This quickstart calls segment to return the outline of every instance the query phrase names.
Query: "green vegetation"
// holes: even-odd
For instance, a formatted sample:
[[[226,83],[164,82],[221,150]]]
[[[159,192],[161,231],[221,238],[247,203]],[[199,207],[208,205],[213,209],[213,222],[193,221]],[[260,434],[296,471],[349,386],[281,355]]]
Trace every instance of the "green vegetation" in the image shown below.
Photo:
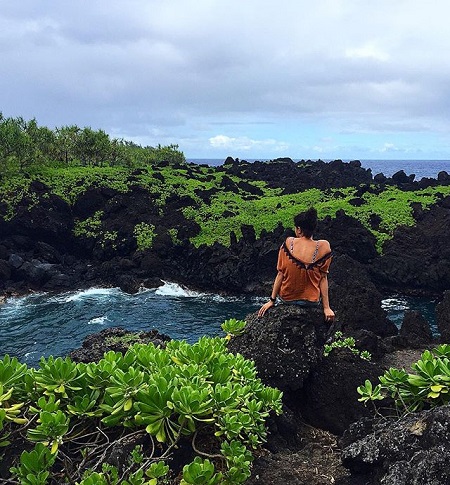
[[[103,215],[103,211],[96,211],[94,215],[88,218],[83,221],[77,220],[75,221],[74,232],[75,236],[83,236],[87,238],[96,238],[100,236],[101,232],[101,219]]]
[[[122,139],[111,139],[109,135],[102,130],[94,130],[90,127],[66,126],[52,130],[46,127],[39,127],[35,119],[27,121],[20,117],[16,118],[9,117],[5,118],[0,111],[0,165],[2,173],[29,172],[42,166],[73,167],[139,167],[164,161],[173,164],[185,162],[184,155],[179,151],[177,145],[150,147],[143,147]]]
[[[226,350],[226,338],[203,337],[192,346],[184,341],[170,341],[164,350],[151,344],[134,343],[125,354],[110,351],[97,363],[76,363],[67,358],[41,358],[38,369],[30,368],[7,355],[0,362],[0,441],[5,453],[11,454],[18,446],[24,450],[11,467],[11,480],[30,485],[44,485],[55,479],[59,483],[152,485],[173,483],[174,476],[170,468],[172,461],[183,459],[183,449],[193,450],[193,460],[184,465],[181,484],[213,484],[236,485],[249,479],[254,450],[258,449],[267,437],[265,421],[270,412],[281,413],[281,391],[265,386],[257,376],[255,364],[239,354],[233,355]],[[137,442],[126,463],[120,468],[104,463],[114,447],[132,443],[136,437]],[[223,324],[230,329],[243,330],[238,320]]]
[[[379,379],[380,383],[374,386],[368,379],[363,386],[358,387],[357,391],[360,395],[359,401],[366,403],[373,402],[389,397],[394,400],[397,410],[402,414],[413,412],[426,408],[449,404],[450,400],[450,344],[443,344],[430,351],[423,352],[420,359],[412,365],[413,373],[408,373],[403,369],[390,368]]]
[[[84,220],[75,219],[73,232],[75,236],[79,237],[92,238],[98,240],[103,248],[107,245],[108,241],[114,249],[115,248],[118,235],[117,231],[107,231],[103,229],[102,224],[103,211],[96,211],[94,215]]]
[[[331,352],[335,349],[340,349],[344,348],[350,350],[353,354],[358,356],[363,359],[370,361],[372,356],[368,350],[361,351],[355,347],[355,339],[352,337],[344,337],[343,332],[337,331],[334,335],[333,339],[331,342],[324,345],[324,353],[323,351],[325,357],[329,356]]]
[[[138,251],[142,251],[148,249],[152,247],[153,240],[156,235],[154,231],[156,226],[149,224],[143,222],[136,225],[134,229],[134,235],[136,239]]]
[[[110,336],[105,339],[105,344],[106,346],[110,346],[115,344],[119,344],[128,347],[132,345],[141,341],[141,336],[137,333],[125,333],[124,335],[120,335]]]
[[[187,217],[196,220],[202,227],[201,233],[193,239],[194,245],[210,244],[216,240],[224,244],[229,244],[229,235],[232,230],[239,237],[241,224],[252,224],[258,237],[262,230],[272,230],[279,224],[291,226],[295,214],[312,206],[317,208],[320,219],[328,216],[335,217],[337,211],[342,209],[350,216],[355,217],[377,237],[379,251],[381,251],[383,243],[392,237],[394,230],[401,225],[411,226],[415,223],[412,213],[411,203],[418,202],[425,209],[437,201],[440,196],[450,194],[450,186],[440,186],[412,192],[406,192],[392,186],[379,194],[365,193],[361,198],[366,202],[358,208],[349,202],[354,198],[357,188],[333,189],[326,193],[314,188],[296,194],[280,195],[279,190],[265,189],[265,196],[252,200],[245,200],[242,195],[237,195],[221,192],[214,197],[210,205],[198,208],[188,207],[183,211]],[[371,215],[379,215],[381,222],[378,229],[373,229],[369,222]],[[223,217],[224,211],[229,211],[235,215],[228,217]]]
[[[232,319],[228,319],[222,323],[221,327],[223,331],[227,334],[225,338],[229,340],[233,337],[241,335],[245,331],[246,322],[243,320]]]

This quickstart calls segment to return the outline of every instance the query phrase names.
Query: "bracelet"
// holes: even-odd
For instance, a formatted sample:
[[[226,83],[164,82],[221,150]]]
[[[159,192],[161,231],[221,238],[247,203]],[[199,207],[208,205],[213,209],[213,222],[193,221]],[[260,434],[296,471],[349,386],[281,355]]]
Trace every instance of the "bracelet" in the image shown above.
[[[272,303],[275,303],[276,301],[276,296],[274,299],[271,295],[269,298]]]

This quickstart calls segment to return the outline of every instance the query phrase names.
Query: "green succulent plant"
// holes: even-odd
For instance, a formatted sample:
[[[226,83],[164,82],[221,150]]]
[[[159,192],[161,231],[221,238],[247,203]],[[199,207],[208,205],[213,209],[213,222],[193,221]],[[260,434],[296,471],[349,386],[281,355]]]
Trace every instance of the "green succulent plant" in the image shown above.
[[[55,461],[55,455],[51,453],[48,447],[41,443],[36,443],[36,444],[33,450],[29,452],[25,451],[21,454],[19,467],[11,467],[10,470],[13,476],[19,480],[21,485],[47,485],[50,474],[49,470]]]
[[[257,375],[255,364],[239,354],[233,355],[227,349],[227,339],[203,337],[195,343],[172,341],[164,348],[138,343],[131,346],[125,354],[109,351],[96,363],[75,363],[69,358],[42,358],[38,369],[28,369],[13,359],[5,358],[0,366],[0,374],[6,384],[19,386],[21,392],[15,393],[15,387],[7,388],[0,382],[0,444],[7,447],[14,433],[36,445],[32,460],[38,461],[33,484],[56,478],[56,470],[65,469],[65,482],[81,484],[136,485],[166,485],[170,471],[164,460],[179,447],[182,441],[191,439],[196,458],[184,468],[183,483],[236,485],[245,482],[249,475],[253,449],[260,447],[267,437],[265,421],[270,412],[281,413],[282,392],[264,385]],[[147,435],[153,447],[132,450],[126,472],[120,478],[117,468],[96,461],[110,445],[110,436],[124,443],[129,435]],[[206,460],[194,442],[207,435],[218,451],[213,461]],[[23,464],[17,463],[14,470],[15,475],[26,473],[27,455],[23,455]],[[75,451],[79,454],[68,461],[67,454]],[[77,459],[85,465],[81,471],[76,468]],[[24,396],[28,401],[17,401],[18,396]]]
[[[370,401],[380,400],[389,395],[396,402],[397,409],[401,412],[412,412],[427,408],[449,404],[450,400],[450,360],[448,356],[450,352],[450,347],[447,343],[439,346],[432,350],[427,350],[423,352],[420,359],[411,366],[413,372],[408,373],[403,369],[389,368],[379,379],[380,383],[374,387],[368,380],[364,386],[359,386],[358,391],[361,395],[360,400],[365,402]]]
[[[216,473],[215,470],[214,464],[207,459],[203,459],[197,456],[192,463],[184,466],[183,471],[183,477],[179,485],[216,485],[220,483],[223,477],[221,472]]]

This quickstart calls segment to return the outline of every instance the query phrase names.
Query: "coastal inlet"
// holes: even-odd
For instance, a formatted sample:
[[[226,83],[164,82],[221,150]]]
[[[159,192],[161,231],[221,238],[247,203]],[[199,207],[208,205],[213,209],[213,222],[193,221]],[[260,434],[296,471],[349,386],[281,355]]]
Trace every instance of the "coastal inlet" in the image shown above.
[[[174,338],[195,342],[203,335],[222,335],[221,324],[225,320],[231,318],[243,319],[249,314],[255,312],[266,299],[247,296],[236,297],[196,292],[167,281],[163,286],[156,289],[141,291],[135,294],[127,294],[116,288],[93,288],[81,291],[55,294],[45,293],[37,293],[24,297],[8,299],[0,308],[0,355],[9,354],[30,365],[36,365],[41,356],[64,356],[69,354],[71,350],[81,346],[83,340],[87,335],[112,327],[122,327],[127,330],[138,331],[147,331],[155,329]],[[387,312],[390,319],[399,326],[402,321],[404,312],[409,309],[420,311],[430,324],[432,330],[436,333],[434,309],[434,302],[428,299],[397,296],[383,300],[383,307]]]

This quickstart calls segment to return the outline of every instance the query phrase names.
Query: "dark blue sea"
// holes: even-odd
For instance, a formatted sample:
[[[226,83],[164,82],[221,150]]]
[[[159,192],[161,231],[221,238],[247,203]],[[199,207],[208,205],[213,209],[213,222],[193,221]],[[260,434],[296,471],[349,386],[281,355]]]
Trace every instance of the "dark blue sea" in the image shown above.
[[[220,326],[226,319],[233,318],[243,319],[247,315],[255,311],[266,300],[255,297],[225,297],[215,294],[195,292],[167,281],[163,286],[130,295],[117,288],[97,288],[57,294],[37,293],[22,297],[8,299],[6,303],[0,306],[0,357],[6,353],[34,366],[41,356],[65,356],[73,349],[80,347],[86,335],[98,332],[106,328],[119,326],[132,331],[148,331],[154,328],[174,338],[195,342],[203,335],[224,335]]]
[[[264,299],[253,297],[224,297],[214,294],[194,292],[168,282],[156,290],[147,290],[134,295],[125,294],[118,289],[94,288],[87,290],[58,294],[41,293],[19,298],[10,298],[5,305],[0,305],[0,356],[7,354],[17,357],[30,365],[36,365],[41,355],[65,356],[73,349],[80,346],[85,336],[109,327],[120,326],[130,330],[145,330],[156,329],[175,338],[193,342],[203,335],[218,335],[222,333],[220,326],[223,321],[229,318],[242,318],[258,309]],[[364,168],[371,168],[373,174],[383,172],[387,177],[401,169],[408,174],[415,173],[417,179],[424,177],[436,177],[441,170],[450,171],[450,161],[362,161]],[[383,305],[389,316],[397,325],[401,324],[405,310],[410,309],[419,310],[429,322],[434,334],[436,327],[433,300],[394,296],[383,301]],[[196,163],[206,163],[210,165],[220,165],[224,160],[191,160]]]
[[[174,338],[195,342],[203,335],[223,335],[220,324],[228,318],[243,319],[247,315],[256,311],[266,299],[255,297],[225,297],[214,294],[195,292],[168,282],[158,289],[146,290],[133,295],[127,294],[116,288],[93,288],[86,290],[58,294],[40,293],[18,298],[10,298],[5,305],[0,306],[0,356],[7,353],[32,366],[36,365],[41,355],[65,356],[72,350],[80,346],[85,336],[98,332],[106,328],[119,326],[134,331],[156,329]],[[430,323],[432,330],[436,333],[434,302],[424,299],[396,296],[383,300],[383,306],[392,320],[399,326],[407,309],[419,310]]]

